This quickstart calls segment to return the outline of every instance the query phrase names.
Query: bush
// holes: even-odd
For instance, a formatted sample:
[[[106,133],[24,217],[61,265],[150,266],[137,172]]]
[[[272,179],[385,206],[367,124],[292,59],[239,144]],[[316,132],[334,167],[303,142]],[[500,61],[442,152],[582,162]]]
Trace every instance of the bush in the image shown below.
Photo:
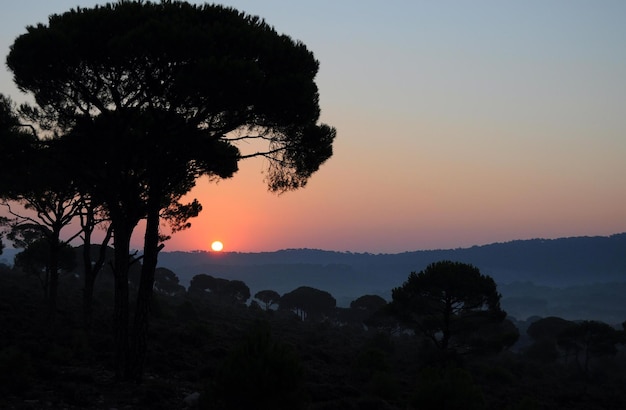
[[[538,361],[544,363],[550,363],[554,362],[558,359],[560,355],[556,345],[554,341],[546,340],[539,340],[534,343],[527,348],[524,353],[529,359]]]
[[[426,368],[421,371],[418,382],[418,385],[412,399],[412,404],[415,408],[427,410],[427,409],[466,410],[477,410],[485,408],[484,398],[479,387],[475,385],[470,374],[466,370],[459,368]]]
[[[372,377],[369,384],[369,392],[373,395],[380,398],[388,400],[392,400],[398,397],[400,391],[400,387],[397,379],[393,375],[388,372],[375,372]]]
[[[7,394],[20,394],[25,392],[29,389],[33,374],[30,356],[14,346],[10,346],[0,350],[0,392]]]
[[[356,379],[365,382],[370,382],[376,374],[388,373],[391,367],[388,362],[385,352],[378,349],[371,348],[360,352],[356,357],[351,368]]]
[[[191,321],[184,324],[183,328],[180,333],[179,336],[180,341],[185,344],[194,347],[200,348],[206,346],[207,342],[212,338],[213,332],[209,326],[209,325],[202,322],[196,321]]]
[[[80,360],[93,360],[94,353],[90,345],[89,338],[88,334],[82,330],[76,330],[72,331],[69,342],[71,348],[73,352],[74,357]]]
[[[234,348],[216,372],[215,379],[202,396],[200,402],[200,407],[207,409],[245,409],[249,408],[278,410],[282,409],[289,410],[303,408],[307,401],[307,395],[304,389],[303,368],[294,351],[288,346],[279,342],[272,340],[269,325],[265,323],[257,323],[244,342]]]
[[[196,321],[198,318],[198,314],[194,305],[188,300],[186,300],[178,306],[177,305],[176,312],[176,318],[179,322]]]

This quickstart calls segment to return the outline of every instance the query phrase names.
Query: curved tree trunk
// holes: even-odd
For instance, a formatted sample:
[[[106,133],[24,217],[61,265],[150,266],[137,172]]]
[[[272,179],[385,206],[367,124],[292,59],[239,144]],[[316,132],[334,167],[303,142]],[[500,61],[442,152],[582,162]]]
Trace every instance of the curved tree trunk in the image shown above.
[[[95,283],[97,276],[104,265],[106,258],[106,253],[108,244],[112,235],[112,227],[109,225],[105,237],[100,245],[98,259],[92,263],[91,248],[91,236],[92,230],[87,230],[83,227],[85,234],[83,252],[84,277],[83,300],[83,317],[85,329],[88,333],[91,329],[93,317],[93,296]]]
[[[144,367],[147,350],[147,341],[149,326],[149,320],[155,273],[159,252],[162,247],[159,247],[159,233],[160,209],[158,201],[152,200],[149,206],[147,217],[144,244],[143,262],[139,287],[137,297],[133,328],[131,347],[132,356],[130,361],[129,376],[137,382],[140,382],[143,376]]]

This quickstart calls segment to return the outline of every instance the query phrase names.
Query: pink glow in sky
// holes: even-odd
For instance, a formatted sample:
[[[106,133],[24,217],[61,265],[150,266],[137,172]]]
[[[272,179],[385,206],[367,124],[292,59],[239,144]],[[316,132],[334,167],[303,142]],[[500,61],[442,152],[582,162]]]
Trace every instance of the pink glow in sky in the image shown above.
[[[214,185],[202,178],[193,192],[205,208],[189,230],[177,234],[167,243],[166,250],[207,250],[213,240],[222,240],[226,251],[269,251],[287,248],[314,248],[343,251],[393,253],[421,249],[452,248],[519,239],[612,234],[626,231],[626,24],[626,1],[595,2],[570,0],[510,2],[492,1],[397,1],[390,3],[367,1],[240,1],[234,0],[221,3],[262,17],[277,30],[305,43],[320,62],[319,83],[322,121],[338,128],[334,156],[312,177],[305,189],[277,196],[268,192],[263,182],[263,160],[242,162],[237,176]],[[28,25],[46,21],[48,15],[77,6],[91,7],[99,2],[81,0],[23,1],[4,4],[0,21],[0,53],[5,57],[13,40]],[[12,84],[10,73],[0,69],[0,91],[18,101],[23,98]]]

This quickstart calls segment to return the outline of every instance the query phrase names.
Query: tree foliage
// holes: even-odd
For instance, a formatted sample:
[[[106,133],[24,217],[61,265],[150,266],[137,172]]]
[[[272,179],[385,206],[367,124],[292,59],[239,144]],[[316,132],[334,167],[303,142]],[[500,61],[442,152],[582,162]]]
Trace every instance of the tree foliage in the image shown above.
[[[620,341],[620,334],[616,329],[605,323],[591,320],[586,320],[581,322],[573,323],[568,327],[563,329],[557,336],[557,340],[558,346],[564,350],[567,357],[572,357],[579,369],[585,376],[589,375],[591,361],[603,356],[613,356],[617,354],[616,344]]]
[[[379,295],[364,295],[354,300],[350,304],[351,309],[359,309],[373,312],[378,310],[387,305],[387,301]]]
[[[319,116],[318,91],[314,81],[319,65],[305,45],[277,32],[260,18],[244,14],[233,9],[215,5],[196,6],[180,1],[158,3],[129,1],[73,10],[50,17],[48,25],[29,26],[26,33],[15,40],[6,63],[15,75],[15,83],[23,90],[34,94],[39,105],[55,127],[71,127],[78,121],[118,112],[122,123],[133,110],[150,111],[180,118],[174,123],[203,129],[211,141],[234,142],[227,134],[235,130],[246,130],[241,139],[261,139],[270,143],[263,155],[273,161],[268,176],[269,187],[278,191],[303,186],[309,176],[331,155],[334,132],[329,126],[316,126]],[[178,149],[189,150],[189,145],[178,143]],[[203,163],[193,163],[201,170]]]
[[[558,335],[564,330],[572,326],[574,322],[558,317],[551,316],[539,319],[530,324],[527,330],[527,334],[535,341],[546,340],[550,340],[555,341]]]
[[[33,94],[36,106],[23,108],[23,114],[61,142],[61,148],[70,153],[80,174],[74,185],[99,205],[104,205],[115,237],[115,259],[116,375],[141,378],[150,305],[158,254],[168,235],[162,232],[162,221],[168,222],[172,233],[190,226],[189,220],[202,210],[198,201],[181,202],[199,177],[226,178],[237,172],[239,160],[251,157],[267,158],[266,182],[271,191],[282,192],[303,187],[313,173],[331,156],[335,130],[326,124],[317,125],[320,113],[318,90],[314,81],[319,65],[305,45],[277,32],[261,19],[218,5],[194,5],[181,1],[160,2],[122,1],[92,8],[79,8],[49,17],[48,23],[27,27],[27,32],[16,39],[6,60],[19,90]],[[129,300],[128,271],[133,260],[129,251],[130,238],[138,222],[145,218],[146,224],[141,281],[138,290],[130,353],[128,347]],[[252,147],[250,152],[241,152],[239,146]]]
[[[159,293],[165,294],[170,296],[183,294],[185,293],[185,289],[180,283],[178,276],[174,272],[166,268],[160,267],[155,270],[155,290]]]
[[[479,269],[471,265],[458,262],[440,261],[431,264],[418,273],[413,272],[402,286],[392,290],[392,301],[390,305],[393,312],[420,333],[429,338],[438,348],[445,350],[452,348],[465,350],[473,348],[461,340],[460,336],[475,331],[482,326],[489,323],[499,323],[507,316],[500,306],[500,295],[492,278],[480,273]]]
[[[49,305],[49,319],[54,319],[59,271],[63,262],[60,258],[65,247],[82,233],[84,242],[89,245],[91,233],[99,222],[94,218],[85,218],[85,215],[95,215],[99,208],[89,206],[85,195],[79,191],[73,160],[56,135],[45,136],[40,133],[45,124],[40,116],[29,116],[33,108],[24,105],[17,110],[9,99],[0,95],[0,161],[9,168],[0,175],[0,202],[7,209],[11,219],[5,223],[11,227],[10,238],[17,247],[26,248],[33,239],[27,239],[32,234],[48,242],[46,255],[49,259],[46,263],[47,268],[45,292]],[[68,234],[67,229],[77,216],[82,221],[79,228]],[[85,306],[86,318],[89,309]]]
[[[256,293],[253,297],[264,303],[266,312],[273,305],[279,303],[280,299],[280,294],[273,290],[261,290]]]
[[[50,254],[52,251],[49,241],[42,238],[28,244],[24,250],[15,255],[15,266],[21,269],[27,274],[35,276],[39,279],[46,301],[51,291],[51,283],[54,279],[52,276],[70,272],[75,268],[76,264],[75,254],[73,249],[69,244],[64,244],[58,249],[54,267],[50,267],[51,259]]]
[[[222,278],[217,278],[207,274],[197,274],[192,279],[188,291],[190,295],[201,296],[209,296],[211,299],[220,303],[243,304],[250,298],[250,291],[248,287],[243,281],[237,280],[230,280]]]
[[[36,137],[33,132],[28,132],[30,129],[23,127],[13,101],[7,96],[0,94],[0,162],[2,165],[2,172],[0,172],[0,198],[8,198],[19,185],[15,181],[22,176],[21,174],[27,171],[24,160],[30,156],[37,141]]]
[[[574,322],[559,317],[551,316],[550,317],[540,318],[532,322],[527,329],[526,332],[534,342],[524,350],[525,355],[530,358],[545,363],[554,362],[560,358],[562,354],[557,345],[557,336],[566,329],[572,326]]]
[[[336,300],[330,293],[310,287],[303,286],[281,296],[279,305],[282,310],[291,310],[298,314],[302,320],[308,319],[319,318],[329,314],[336,306]]]
[[[250,297],[250,292],[249,288],[243,281],[239,280],[231,280],[226,283],[225,289],[224,287],[223,291],[225,296],[229,299],[235,303],[240,304],[245,304]]]

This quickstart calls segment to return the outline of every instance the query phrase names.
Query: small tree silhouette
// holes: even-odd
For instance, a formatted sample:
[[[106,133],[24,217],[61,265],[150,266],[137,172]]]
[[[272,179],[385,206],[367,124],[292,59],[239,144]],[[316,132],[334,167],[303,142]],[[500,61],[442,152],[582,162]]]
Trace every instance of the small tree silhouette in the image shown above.
[[[254,295],[255,298],[259,300],[265,304],[265,311],[269,310],[272,305],[279,303],[280,299],[280,294],[273,290],[261,290]]]
[[[605,323],[597,321],[583,321],[579,323],[574,323],[560,332],[557,337],[557,342],[560,347],[565,350],[566,357],[572,356],[574,361],[582,374],[586,377],[589,377],[590,367],[590,362],[594,359],[604,356],[613,356],[617,354],[616,344],[618,343],[620,334],[616,329]]]
[[[491,277],[481,274],[477,268],[471,265],[457,262],[443,261],[428,265],[426,269],[418,273],[413,272],[402,286],[392,290],[392,301],[390,305],[392,312],[432,341],[442,352],[452,348],[468,351],[473,347],[467,338],[464,340],[458,336],[475,332],[485,324],[502,322],[507,314],[500,308],[501,295],[497,292],[495,283]]]
[[[307,319],[318,318],[330,313],[336,306],[336,301],[330,293],[321,290],[306,286],[302,286],[294,290],[283,295],[280,300],[280,309],[292,310],[303,320]]]

